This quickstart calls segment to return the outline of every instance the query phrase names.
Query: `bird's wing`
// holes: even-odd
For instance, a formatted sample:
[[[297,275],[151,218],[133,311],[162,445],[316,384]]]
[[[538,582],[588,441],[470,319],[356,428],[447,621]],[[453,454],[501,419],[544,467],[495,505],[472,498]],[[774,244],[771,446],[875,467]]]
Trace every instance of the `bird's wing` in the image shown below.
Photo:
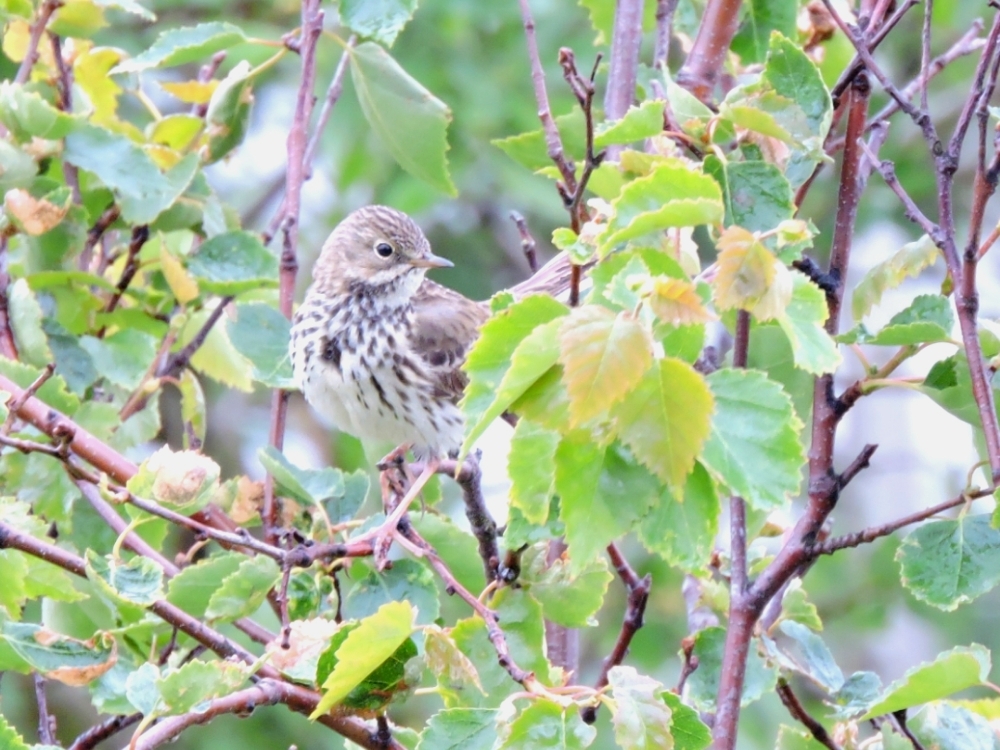
[[[479,327],[488,316],[486,308],[447,288],[425,280],[412,298],[414,314],[414,332],[410,343],[413,352],[420,358],[442,393],[452,399],[458,399],[461,395],[467,380],[460,368],[468,352],[478,335]]]

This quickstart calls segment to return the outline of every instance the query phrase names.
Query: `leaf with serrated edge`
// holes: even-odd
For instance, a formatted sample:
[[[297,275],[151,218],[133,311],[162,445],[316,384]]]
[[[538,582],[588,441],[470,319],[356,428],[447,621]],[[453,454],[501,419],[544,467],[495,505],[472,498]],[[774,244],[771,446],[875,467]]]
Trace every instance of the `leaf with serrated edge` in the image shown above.
[[[716,243],[719,249],[717,273],[714,284],[713,295],[718,308],[724,310],[737,308],[751,310],[765,297],[774,282],[779,264],[771,252],[749,230],[734,226],[726,229]],[[788,297],[792,296],[789,288]]]
[[[223,22],[212,22],[189,27],[171,29],[161,34],[154,43],[143,52],[135,57],[122,63],[111,71],[111,75],[140,71],[155,67],[175,66],[206,59],[216,52],[230,47],[246,40],[244,32],[237,26]]]
[[[778,323],[788,338],[791,345],[796,367],[816,375],[832,372],[840,365],[842,359],[836,344],[823,326],[829,314],[825,294],[814,283],[799,272],[792,272],[792,297],[784,313],[778,317]]]
[[[374,614],[362,620],[356,628],[350,632],[336,653],[337,661],[333,670],[322,685],[323,696],[309,718],[314,720],[326,713],[344,698],[381,664],[391,657],[413,632],[415,612],[409,602],[387,602]]]
[[[559,434],[522,417],[515,427],[508,456],[508,475],[511,480],[510,500],[512,505],[519,508],[529,522],[542,525],[547,520],[554,481],[554,457],[560,438]]]
[[[583,722],[575,706],[565,707],[545,697],[530,702],[517,717],[506,727],[507,736],[501,733],[500,738],[502,742],[497,750],[530,750],[534,748],[557,748],[561,750],[582,750],[590,745],[596,737],[597,729]]]
[[[480,708],[455,707],[442,709],[430,717],[416,750],[492,750],[497,734],[495,726],[497,709]]]
[[[664,126],[663,117],[665,102],[661,100],[647,100],[639,105],[630,107],[621,119],[608,123],[603,123],[596,128],[594,134],[594,145],[597,150],[613,144],[624,144],[631,143],[648,138],[661,132]]]
[[[924,270],[934,265],[942,255],[928,235],[923,235],[918,240],[906,244],[890,258],[871,268],[857,285],[852,294],[851,306],[853,318],[857,322],[866,316],[880,301],[885,292],[900,285],[908,277],[915,277]]]
[[[702,454],[702,460],[713,475],[753,506],[761,510],[780,508],[799,490],[805,455],[799,438],[803,425],[795,414],[790,398],[780,385],[770,380],[763,372],[740,369],[723,369],[713,373],[707,378],[716,406],[712,419],[712,430]]]
[[[608,681],[613,699],[612,720],[618,745],[625,750],[672,750],[674,744],[671,727],[672,712],[659,695],[665,687],[652,678],[640,674],[632,667],[618,665],[608,671]]]
[[[648,332],[638,319],[626,312],[616,313],[595,304],[575,309],[562,323],[559,336],[559,361],[564,367],[564,379],[570,399],[571,426],[577,426],[602,414],[624,397],[643,376],[652,363],[652,342]]]
[[[281,577],[280,569],[275,561],[262,555],[244,560],[236,571],[222,580],[221,584],[210,598],[205,614],[206,618],[212,620],[217,619],[234,620],[254,613],[266,599],[268,593]]]
[[[900,563],[902,584],[918,599],[944,611],[953,611],[961,604],[971,601],[993,589],[1000,581],[1000,531],[992,526],[989,514],[979,514],[925,523],[908,535],[897,549],[896,560]]]
[[[967,688],[983,684],[987,681],[991,667],[991,659],[989,651],[978,643],[970,646],[960,646],[939,654],[934,661],[922,664],[907,671],[903,677],[887,687],[878,701],[859,721],[948,697]]]
[[[579,572],[574,572],[564,557],[549,563],[546,559],[547,544],[532,546],[522,557],[522,571],[520,580],[527,587],[530,594],[541,603],[543,613],[547,620],[568,627],[580,628],[597,625],[593,617],[603,603],[608,586],[613,576],[609,570],[606,558],[602,555],[591,558]]]
[[[646,549],[660,556],[670,564],[692,573],[701,570],[710,558],[718,531],[720,510],[720,504],[713,480],[701,463],[696,463],[693,471],[687,478],[682,496],[671,488],[665,488],[659,499],[639,523],[639,538]]]
[[[666,358],[658,361],[615,409],[616,430],[622,442],[629,446],[639,460],[666,483],[675,486],[682,486],[710,432],[710,419],[713,408],[713,399],[705,379],[686,363],[678,359]]]
[[[166,708],[170,713],[177,714],[185,713],[195,708],[198,704],[208,700],[232,693],[248,679],[248,665],[219,661],[212,662],[192,661],[164,675],[157,680],[157,686]]]
[[[447,127],[452,117],[450,109],[413,78],[379,44],[365,42],[347,50],[351,60],[350,71],[362,110],[366,118],[401,167],[411,174],[447,194],[454,196],[457,192],[448,170],[447,157]],[[407,127],[399,127],[400,122],[405,122]]]
[[[425,659],[429,668],[443,688],[450,691],[462,691],[472,686],[482,694],[485,694],[478,672],[472,662],[458,647],[450,634],[435,625],[429,625],[424,627],[424,649]]]
[[[647,302],[651,310],[661,321],[674,326],[688,325],[712,321],[716,318],[704,305],[693,284],[685,280],[659,276],[651,280]]]

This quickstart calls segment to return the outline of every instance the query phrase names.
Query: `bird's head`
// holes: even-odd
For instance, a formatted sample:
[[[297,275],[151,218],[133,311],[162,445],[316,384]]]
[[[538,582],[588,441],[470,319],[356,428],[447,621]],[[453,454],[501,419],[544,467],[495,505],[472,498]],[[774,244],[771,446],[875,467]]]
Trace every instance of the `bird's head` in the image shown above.
[[[371,288],[403,286],[413,293],[429,268],[452,267],[452,262],[432,254],[429,242],[417,224],[406,214],[386,206],[370,205],[353,211],[334,230],[324,244],[313,271],[314,280],[319,287],[335,291],[343,291],[361,284]]]

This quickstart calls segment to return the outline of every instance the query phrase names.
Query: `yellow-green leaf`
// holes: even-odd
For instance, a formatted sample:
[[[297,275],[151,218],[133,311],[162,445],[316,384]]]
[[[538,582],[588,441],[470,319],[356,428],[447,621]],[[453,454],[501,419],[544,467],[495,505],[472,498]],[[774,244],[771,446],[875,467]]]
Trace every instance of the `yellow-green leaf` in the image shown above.
[[[561,324],[559,360],[564,368],[564,377],[570,399],[571,425],[579,425],[605,412],[624,397],[643,376],[652,363],[652,342],[648,331],[630,312],[617,313],[597,305],[576,308]]]

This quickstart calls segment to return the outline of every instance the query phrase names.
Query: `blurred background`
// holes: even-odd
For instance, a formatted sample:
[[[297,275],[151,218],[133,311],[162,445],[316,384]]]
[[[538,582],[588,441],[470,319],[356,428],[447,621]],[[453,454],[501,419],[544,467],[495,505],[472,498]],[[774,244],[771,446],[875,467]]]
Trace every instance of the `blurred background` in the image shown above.
[[[436,252],[455,261],[456,269],[436,273],[436,280],[480,300],[529,275],[510,210],[523,213],[544,257],[551,255],[550,233],[566,219],[551,181],[520,168],[489,141],[538,128],[519,7],[515,0],[424,0],[391,51],[403,67],[452,109],[449,162],[459,196],[455,200],[436,192],[400,169],[365,122],[348,77],[303,194],[298,300],[309,282],[309,269],[326,235],[347,212],[366,203],[384,203],[410,212],[427,232]],[[979,642],[996,651],[1000,646],[996,617],[1000,596],[997,590],[947,616],[918,602],[901,588],[895,554],[899,536],[819,561],[804,582],[826,625],[825,637],[846,674],[857,669],[875,670],[886,684],[912,666],[954,645]],[[837,448],[839,468],[849,463],[866,442],[880,445],[871,466],[847,488],[834,515],[833,533],[851,532],[945,500],[960,492],[977,457],[972,429],[916,392],[885,390],[862,400],[843,421]],[[243,146],[209,175],[223,202],[236,208],[248,229],[263,229],[277,208],[284,185],[285,142],[299,76],[299,59],[291,54],[257,83],[251,128]],[[650,572],[655,582],[644,627],[635,639],[627,661],[671,686],[677,683],[679,641],[688,633],[680,575],[628,542],[626,552],[640,574]],[[267,439],[269,392],[243,393],[205,382],[210,407],[207,451],[222,464],[224,474],[264,474],[255,457]],[[340,747],[338,737],[281,708],[260,709],[248,721],[229,716],[183,734],[176,747]],[[560,115],[576,106],[555,61],[559,47],[573,47],[582,70],[589,68],[598,49],[585,7],[610,3],[531,0],[553,112]],[[159,15],[156,30],[220,19],[241,25],[250,36],[274,40],[298,26],[298,4],[292,1],[219,3],[214,0],[154,0],[144,3]],[[862,201],[848,289],[871,267],[920,235],[877,175]],[[300,466],[365,466],[364,450],[352,439],[330,434],[297,395],[292,401],[285,452]],[[897,116],[881,157],[894,160],[900,180],[929,215],[935,216],[935,186],[926,147],[916,128]],[[899,85],[918,74],[921,8],[913,9],[879,50],[878,60]],[[948,134],[969,87],[976,59],[959,59],[934,81],[929,98],[939,129]],[[599,626],[581,633],[583,682],[591,681],[618,632],[625,597],[614,581]],[[813,255],[825,262],[836,199],[836,166],[823,169],[801,210],[820,229]],[[791,719],[773,694],[743,712],[740,748],[772,748],[778,725]],[[985,1],[935,4],[933,53],[941,53],[966,31],[976,17],[993,13]],[[139,53],[153,41],[156,32],[133,17],[110,9],[95,42]],[[28,738],[36,732],[31,682],[6,674],[0,684],[3,711]],[[500,423],[482,444],[491,508],[503,518],[506,425]],[[94,720],[87,697],[52,683],[50,700],[69,709],[60,713],[59,737],[66,743]],[[885,298],[872,317],[872,330],[907,305],[914,295],[939,288],[945,274],[941,263]],[[996,250],[981,266],[982,317],[1000,317],[1000,280]],[[671,64],[674,71],[682,58],[685,33],[691,33],[701,13],[701,0],[681,0]],[[342,50],[334,40],[320,40],[317,96],[322,97]],[[967,211],[974,148],[969,147],[957,180],[956,222],[961,233]],[[836,79],[848,57],[847,41],[837,38],[827,43],[822,68],[829,83]],[[939,343],[907,364],[900,376],[923,376],[933,362],[954,352],[952,346]],[[223,72],[244,57],[257,64],[273,50],[249,45],[230,51]],[[862,374],[850,351],[843,347],[845,364],[837,378],[840,390]],[[395,721],[419,727],[437,704],[429,699]],[[803,420],[812,389],[807,377],[790,379]],[[165,112],[180,104],[164,94],[149,75],[143,88]],[[771,341],[759,340],[752,356],[759,365],[781,355]],[[441,490],[463,524],[452,486],[446,480]],[[337,32],[336,7],[326,6],[327,29]],[[873,364],[885,361],[891,351],[873,349],[867,353]],[[179,81],[192,79],[194,67],[169,70]],[[652,38],[648,34],[642,60],[652,59]],[[886,98],[876,91],[871,109],[880,109]],[[120,736],[104,746],[121,748],[128,740]],[[166,402],[165,420],[177,411]]]

